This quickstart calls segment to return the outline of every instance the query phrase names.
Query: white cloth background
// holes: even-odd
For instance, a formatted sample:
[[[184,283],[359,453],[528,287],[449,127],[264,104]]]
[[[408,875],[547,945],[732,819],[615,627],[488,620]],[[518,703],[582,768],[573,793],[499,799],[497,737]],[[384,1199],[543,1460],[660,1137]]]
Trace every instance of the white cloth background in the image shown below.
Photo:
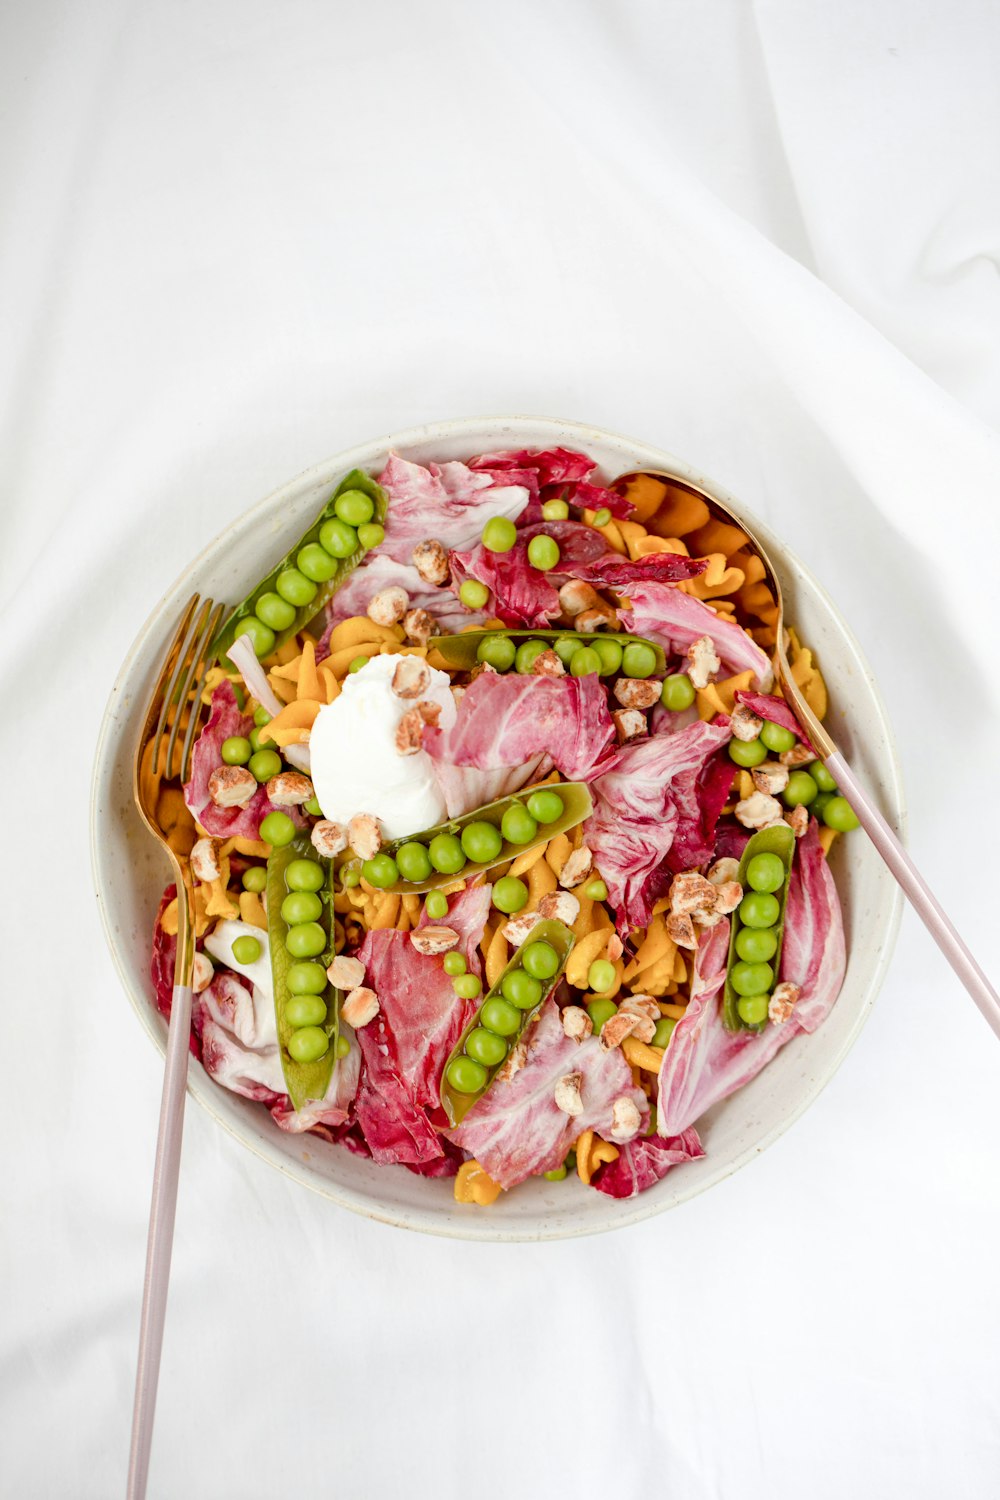
[[[512,411],[575,416],[672,447],[746,499],[811,565],[855,627],[879,676],[899,738],[911,807],[911,847],[996,977],[997,490],[1000,405],[1000,8],[989,0],[541,0],[503,3],[34,0],[0,17],[3,454],[4,971],[0,1286],[0,1491],[21,1497],[111,1497],[123,1488],[160,1063],[118,989],[89,890],[86,799],[96,727],[117,665],[152,603],[206,538],[289,475],[360,439],[429,418]],[[999,1049],[921,929],[907,914],[890,980],[859,1044],[815,1106],[758,1164],[677,1212],[611,1238],[510,1249],[426,1240],[366,1223],[289,1184],[190,1109],[150,1494],[224,1500],[301,1493],[355,1497],[675,1497],[679,1500],[989,1497],[1000,1488]]]

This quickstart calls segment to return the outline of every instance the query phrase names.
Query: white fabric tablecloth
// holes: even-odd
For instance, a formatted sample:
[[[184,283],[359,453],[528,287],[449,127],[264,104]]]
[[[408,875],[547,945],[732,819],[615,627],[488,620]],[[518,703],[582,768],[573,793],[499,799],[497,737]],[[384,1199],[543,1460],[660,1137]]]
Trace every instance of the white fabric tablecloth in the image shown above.
[[[122,1494],[161,1065],[119,991],[90,894],[86,828],[92,745],[113,674],[152,603],[206,539],[281,480],[364,437],[430,418],[510,411],[572,415],[673,448],[743,497],[808,561],[856,629],[880,678],[904,757],[914,853],[996,977],[996,828],[1000,173],[1000,8],[989,0],[655,0],[350,4],[35,0],[0,17],[0,318],[5,395],[2,590],[4,757],[3,1209],[0,1230],[0,1491],[26,1500]],[[427,1240],[364,1222],[289,1184],[190,1109],[150,1494],[240,1500],[300,1493],[354,1497],[814,1500],[996,1496],[1000,1487],[1000,1050],[917,923],[907,915],[890,979],[860,1043],[815,1106],[758,1164],[677,1212],[612,1238],[511,1249]]]

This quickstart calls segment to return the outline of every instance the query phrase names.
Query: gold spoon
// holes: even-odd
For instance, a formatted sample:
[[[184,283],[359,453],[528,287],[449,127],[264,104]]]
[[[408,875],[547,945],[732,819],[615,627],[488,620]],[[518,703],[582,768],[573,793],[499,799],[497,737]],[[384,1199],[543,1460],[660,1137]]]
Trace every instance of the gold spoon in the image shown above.
[[[645,470],[622,474],[610,487],[621,495],[644,487],[648,498],[650,484],[658,485],[662,492],[659,504],[670,497],[693,496],[706,507],[710,518],[739,531],[744,539],[739,549],[757,557],[763,569],[763,583],[773,600],[775,639],[773,661],[775,674],[785,698],[844,796],[910,903],[993,1030],[1000,1039],[1000,998],[867,791],[856,778],[846,759],[807,702],[792,673],[786,652],[782,592],[778,575],[765,549],[742,520],[709,491],[667,471]]]

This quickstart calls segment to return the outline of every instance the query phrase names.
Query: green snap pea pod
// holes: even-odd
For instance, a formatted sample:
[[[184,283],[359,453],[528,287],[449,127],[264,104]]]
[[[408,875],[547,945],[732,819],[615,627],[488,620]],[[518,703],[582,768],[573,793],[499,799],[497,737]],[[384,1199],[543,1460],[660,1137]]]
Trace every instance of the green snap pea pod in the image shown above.
[[[784,929],[784,919],[790,872],[795,850],[795,835],[790,826],[782,824],[760,830],[750,838],[743,853],[737,877],[746,894],[752,892],[747,880],[747,870],[752,859],[761,854],[775,855],[780,861],[784,870],[784,878],[779,888],[771,892],[777,902],[778,912],[775,922],[767,929],[775,935],[776,947],[769,961],[776,979],[779,971]],[[755,1025],[749,1025],[739,1016],[738,1006],[740,997],[731,983],[734,968],[739,961],[737,941],[744,927],[738,907],[731,917],[730,943],[723,1000],[723,1018],[725,1026],[731,1031],[751,1030],[759,1033],[766,1027],[766,1019]]]
[[[630,645],[644,645],[654,652],[656,664],[649,675],[662,676],[666,669],[665,653],[662,648],[646,638],[628,634],[599,631],[595,633],[579,632],[571,630],[497,629],[468,631],[430,638],[428,646],[437,650],[452,665],[470,670],[477,665],[479,648],[484,640],[496,637],[508,637],[516,646],[526,641],[542,641],[554,650],[559,641],[575,642],[584,647],[591,646],[596,639],[616,642],[623,650]]]
[[[222,625],[210,649],[213,657],[224,656],[244,624],[255,618],[258,601],[265,595],[271,596],[271,608],[275,594],[287,607],[279,612],[278,620],[294,608],[294,616],[287,625],[276,629],[258,620],[274,638],[273,651],[315,617],[364,557],[366,548],[360,543],[346,556],[333,556],[321,545],[320,534],[326,524],[336,519],[336,502],[349,491],[359,491],[373,502],[373,522],[384,523],[387,503],[386,492],[364,471],[356,469],[349,472],[340,482],[316,520],[270,572],[233,611]],[[319,548],[329,565],[330,576],[320,581],[303,577],[297,565],[300,555],[306,547]],[[295,569],[299,591],[277,583],[281,574],[287,573]],[[345,526],[340,533],[349,540],[352,529],[356,536],[357,529]],[[295,596],[290,603],[281,591]]]
[[[543,1002],[559,983],[575,940],[572,930],[557,920],[543,920],[536,924],[525,941],[512,957],[496,984],[483,998],[476,1012],[464,1030],[445,1064],[440,1091],[443,1107],[452,1126],[459,1124],[469,1109],[485,1095],[510,1052]],[[480,1037],[484,1033],[505,1050],[499,1060],[488,1066],[478,1063],[479,1086],[467,1093],[455,1088],[449,1076],[454,1062],[477,1063],[468,1046],[474,1033]],[[549,971],[543,981],[532,977],[524,967],[524,955],[536,944],[546,945],[555,952],[557,967],[545,966]],[[532,981],[531,1004],[526,1007],[523,1000],[513,1004],[504,997],[511,992],[510,975],[520,975]]]
[[[308,1099],[322,1099],[325,1095],[336,1063],[339,1026],[340,992],[325,980],[318,997],[326,1004],[326,1018],[319,1023],[328,1040],[327,1050],[315,1061],[297,1062],[289,1052],[288,1042],[298,1028],[289,1023],[288,1004],[298,998],[289,989],[289,972],[298,961],[288,950],[287,939],[290,928],[282,913],[282,906],[289,893],[285,872],[294,860],[307,860],[323,866],[324,882],[319,893],[321,911],[316,921],[323,931],[326,941],[323,951],[312,956],[312,961],[324,970],[335,957],[331,862],[318,857],[307,833],[299,833],[287,846],[273,849],[267,864],[267,908],[269,941],[278,1039],[285,1082],[293,1107],[299,1110]]]
[[[557,817],[538,822],[536,833],[524,842],[516,842],[502,836],[496,854],[482,862],[466,856],[462,863],[446,871],[435,869],[425,878],[410,881],[401,876],[392,882],[374,881],[381,889],[400,894],[420,894],[452,883],[458,879],[470,879],[570,830],[589,816],[594,809],[591,794],[586,782],[568,782],[529,787],[432,828],[384,844],[376,860],[382,860],[387,856],[393,860],[404,845],[418,843],[428,848],[441,834],[461,841],[463,832],[470,824],[489,823],[500,833],[505,814],[512,808],[527,810],[534,794],[540,792],[555,794],[562,803],[562,811]],[[343,867],[363,872],[363,862],[350,858]]]

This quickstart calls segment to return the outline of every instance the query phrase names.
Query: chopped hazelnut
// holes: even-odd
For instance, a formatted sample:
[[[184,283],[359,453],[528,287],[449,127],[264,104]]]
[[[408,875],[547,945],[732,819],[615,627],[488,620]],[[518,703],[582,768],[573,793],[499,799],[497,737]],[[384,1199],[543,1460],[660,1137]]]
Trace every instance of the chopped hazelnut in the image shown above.
[[[611,716],[615,726],[617,742],[621,744],[647,733],[647,724],[645,716],[642,712],[636,709],[620,709],[611,711]]]
[[[593,633],[605,627],[615,625],[617,618],[614,609],[601,601],[600,605],[582,611],[574,617],[574,629],[584,633]]]
[[[632,1034],[642,1022],[642,1018],[624,1010],[620,1010],[605,1022],[600,1031],[600,1043],[603,1050],[609,1051],[619,1046],[624,1039]]]
[[[198,881],[210,883],[218,879],[221,874],[218,852],[218,842],[210,837],[203,837],[198,839],[191,849],[189,861],[192,872]]]
[[[399,623],[406,613],[409,605],[409,599],[405,590],[398,586],[390,586],[376,593],[367,606],[367,615],[374,623],[385,626],[389,626]]]
[[[616,699],[624,708],[643,710],[650,708],[659,700],[661,690],[659,682],[636,678],[621,677],[615,682],[614,695]]]
[[[745,704],[738,703],[735,707],[731,716],[730,728],[733,735],[736,739],[746,742],[753,741],[759,737],[764,721]]]
[[[351,991],[345,999],[341,1008],[341,1017],[348,1024],[357,1029],[367,1025],[379,1012],[380,1006],[377,994],[371,988],[359,987]]]
[[[710,636],[705,635],[692,642],[687,651],[688,675],[695,689],[704,689],[710,680],[721,669],[721,661]]]
[[[313,784],[309,777],[297,772],[283,772],[267,780],[266,790],[269,801],[277,806],[298,806],[303,804],[313,796],[314,792]]]
[[[759,830],[782,820],[782,807],[774,797],[756,790],[751,796],[738,802],[735,809],[736,818],[744,826],[755,830]]]
[[[666,917],[665,927],[667,934],[678,947],[696,951],[698,945],[698,937],[695,930],[692,917],[687,914],[672,914]]]
[[[800,995],[800,987],[789,982],[782,982],[777,985],[772,993],[768,1008],[769,1018],[773,1024],[783,1024],[790,1018]]]
[[[559,598],[562,611],[565,615],[574,618],[586,610],[598,607],[603,602],[593,586],[578,580],[570,580],[559,588]]]
[[[802,838],[807,830],[809,822],[809,812],[806,806],[801,804],[784,813],[784,821],[791,827],[796,838]]]
[[[326,970],[328,981],[337,988],[343,990],[353,990],[362,984],[365,976],[365,966],[358,958],[346,955],[337,955]]]
[[[415,546],[411,554],[411,562],[425,582],[438,586],[446,584],[450,573],[448,552],[441,542],[435,539],[426,539]]]
[[[572,926],[579,916],[580,910],[580,901],[568,889],[546,893],[539,902],[537,916],[540,919],[561,921],[565,926]]]
[[[612,1108],[612,1126],[610,1134],[614,1140],[623,1142],[632,1139],[641,1127],[641,1115],[638,1107],[633,1099],[627,1096],[621,1096],[614,1101]]]
[[[800,742],[787,751],[783,752],[779,755],[779,760],[782,765],[793,769],[809,763],[816,758],[814,753],[804,744]]]
[[[428,925],[410,932],[410,942],[417,952],[427,956],[432,956],[447,952],[455,948],[459,941],[459,935],[457,931],[445,925]]]
[[[341,824],[328,820],[321,820],[313,826],[310,837],[312,844],[322,857],[332,858],[346,849],[348,842],[347,832]]]
[[[571,853],[562,868],[558,877],[560,886],[568,889],[579,884],[590,873],[593,862],[592,852],[584,845]]]
[[[424,609],[413,609],[406,612],[403,621],[404,629],[407,639],[423,646],[432,636],[438,633],[437,623],[432,615]]]
[[[790,774],[788,768],[775,761],[765,761],[758,766],[752,767],[751,774],[755,788],[759,791],[775,797],[787,787]]]
[[[554,1094],[555,1103],[560,1110],[572,1117],[582,1114],[584,1108],[581,1091],[582,1079],[582,1073],[571,1073],[560,1078],[555,1087]]]
[[[505,923],[501,930],[506,941],[515,948],[520,947],[527,939],[531,931],[542,918],[540,910],[536,912],[522,912]]]
[[[593,1032],[593,1023],[587,1011],[581,1006],[569,1005],[564,1008],[561,1014],[562,1027],[565,1035],[570,1038],[579,1042],[586,1040]]]
[[[738,879],[739,869],[739,861],[731,857],[722,857],[714,862],[707,872],[707,879],[715,885],[720,886]]]
[[[532,675],[555,677],[565,675],[566,667],[555,651],[551,649],[546,649],[538,654],[533,660],[530,670]]]
[[[201,952],[196,952],[194,956],[192,974],[192,993],[198,994],[204,991],[212,981],[214,977],[214,968],[208,956]]]
[[[430,669],[419,656],[406,655],[400,657],[394,671],[391,684],[393,692],[400,698],[407,700],[420,698],[429,688],[431,681]]]
[[[420,752],[422,746],[425,721],[418,706],[406,711],[400,718],[395,735],[395,747],[400,756],[408,756]]]
[[[675,875],[671,883],[669,894],[672,913],[697,915],[702,910],[711,911],[715,908],[717,889],[710,881],[696,871],[689,871]]]
[[[739,905],[743,897],[743,888],[739,881],[731,880],[716,886],[715,912],[720,915],[727,915]]]
[[[208,787],[210,799],[217,807],[246,807],[252,799],[258,784],[252,773],[242,767],[223,765],[216,769],[210,776]]]
[[[363,860],[371,860],[379,851],[383,842],[380,828],[376,819],[372,815],[362,813],[356,815],[350,819],[347,832],[350,845],[358,856]]]

